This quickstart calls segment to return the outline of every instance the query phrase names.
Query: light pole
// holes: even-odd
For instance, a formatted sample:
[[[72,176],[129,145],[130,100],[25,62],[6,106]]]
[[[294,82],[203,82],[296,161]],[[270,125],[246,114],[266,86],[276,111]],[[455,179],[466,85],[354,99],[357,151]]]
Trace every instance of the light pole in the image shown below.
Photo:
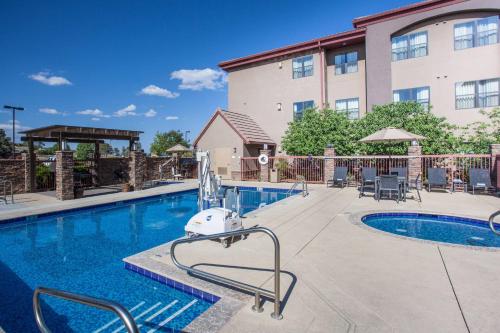
[[[185,134],[184,138],[187,144],[188,142],[189,144],[188,139],[188,135],[190,132],[188,129],[186,132],[185,130]]]
[[[15,119],[15,115],[16,111],[22,111],[25,109],[22,107],[18,107],[14,106],[4,105],[4,109],[11,110],[12,112],[12,119],[13,117],[12,124],[13,128],[12,137],[12,154],[14,158],[15,156],[15,124],[16,120]]]

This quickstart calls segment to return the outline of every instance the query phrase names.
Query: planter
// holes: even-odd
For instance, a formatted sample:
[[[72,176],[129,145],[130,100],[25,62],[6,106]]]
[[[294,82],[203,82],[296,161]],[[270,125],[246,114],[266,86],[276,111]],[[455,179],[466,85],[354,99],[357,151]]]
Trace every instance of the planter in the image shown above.
[[[133,191],[133,186],[131,184],[127,183],[126,183],[124,184],[123,184],[122,188],[122,192],[129,192]]]

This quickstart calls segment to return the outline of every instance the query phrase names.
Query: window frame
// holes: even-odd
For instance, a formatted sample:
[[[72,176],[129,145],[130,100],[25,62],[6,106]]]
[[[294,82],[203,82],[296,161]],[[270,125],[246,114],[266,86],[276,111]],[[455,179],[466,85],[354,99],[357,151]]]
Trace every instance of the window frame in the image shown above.
[[[493,15],[473,20],[454,24],[453,29],[454,37],[453,41],[454,45],[454,50],[457,51],[469,49],[479,47],[496,44],[500,43],[500,15]],[[496,34],[497,38],[495,43],[485,44],[479,45],[478,27],[478,23],[481,21],[490,19],[491,18],[496,18],[497,25]],[[457,43],[456,28],[459,26],[469,25],[467,24],[472,24],[472,46],[468,47],[461,48],[457,48]]]
[[[301,120],[303,117],[305,109],[306,110],[315,108],[314,100],[306,100],[304,101],[294,102],[292,107],[293,113],[293,121]],[[298,106],[301,105],[301,109],[300,110],[296,110],[296,106]],[[307,107],[306,107],[306,103],[310,103],[312,105]]]
[[[299,57],[297,57],[292,59],[292,78],[294,79],[298,79],[306,77],[313,76],[314,72],[314,58],[312,54],[311,54]],[[300,71],[296,71],[294,64],[300,61]],[[303,66],[307,59],[309,59],[309,57],[311,61],[311,65],[307,66]]]
[[[455,110],[468,110],[473,109],[492,108],[500,106],[500,77],[498,78],[492,78],[479,80],[461,81],[455,83]],[[489,105],[481,106],[480,99],[482,98],[486,98],[489,96],[482,97],[480,96],[479,89],[480,84],[488,81],[498,81],[498,89],[496,94],[498,101],[497,105]],[[458,97],[469,96],[470,95],[457,95],[457,86],[463,84],[472,82],[474,83],[474,93],[473,98],[474,102],[472,107],[458,107]]]
[[[401,102],[414,101],[422,105],[425,111],[428,112],[430,111],[431,91],[430,86],[422,86],[418,87],[401,89],[397,89],[393,90],[392,95],[393,93],[393,102],[395,102],[394,97],[394,96],[397,92],[399,93],[403,91],[409,93],[409,95],[410,99],[402,100],[401,99],[397,102]],[[417,94],[419,89],[427,89],[428,93],[428,98],[426,102],[419,101],[417,98]]]
[[[339,53],[334,55],[334,71],[335,75],[342,75],[356,73],[360,70],[358,65],[359,59],[359,52],[357,51],[351,51],[349,52]],[[356,60],[354,61],[348,61],[348,55],[353,53],[356,54]],[[356,70],[351,72],[348,72],[347,68],[348,70],[349,65],[354,65],[356,66]],[[340,63],[341,64],[337,64],[336,60],[339,55],[342,59]],[[341,69],[339,73],[338,74],[337,69]]]
[[[355,97],[351,98],[348,98],[335,100],[335,111],[337,112],[341,112],[345,114],[349,120],[353,120],[360,119],[360,108],[359,97]],[[348,108],[349,102],[354,100],[356,100],[358,105],[357,109],[350,109]],[[337,109],[337,104],[339,103],[344,103],[345,105],[345,109],[340,109],[342,110]],[[351,118],[350,115],[352,112],[352,110],[357,110],[357,117],[355,118]]]
[[[398,36],[391,37],[391,62],[395,62],[404,60],[421,58],[429,55],[429,34],[427,30],[422,30],[424,31],[419,31]],[[426,35],[425,51],[424,55],[415,56],[415,50],[415,46],[421,44],[412,45],[410,44],[411,37],[422,33]],[[405,57],[397,59],[394,58],[394,48],[392,47],[395,39],[402,39],[406,40],[406,46],[398,48],[395,50],[404,49]],[[414,55],[411,57],[412,52]],[[400,53],[395,53],[398,54]]]

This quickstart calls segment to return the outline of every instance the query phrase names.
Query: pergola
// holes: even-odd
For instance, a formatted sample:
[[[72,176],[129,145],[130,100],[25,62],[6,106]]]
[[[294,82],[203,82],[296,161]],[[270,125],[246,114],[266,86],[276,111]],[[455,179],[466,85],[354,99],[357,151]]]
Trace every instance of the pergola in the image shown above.
[[[60,125],[52,125],[50,126],[42,127],[21,132],[19,132],[25,136],[21,136],[21,140],[28,143],[28,148],[29,170],[27,170],[27,190],[33,191],[35,182],[35,165],[34,142],[53,142],[58,143],[59,151],[64,151],[66,143],[90,143],[95,145],[93,160],[97,166],[100,157],[99,150],[99,145],[105,142],[103,140],[121,140],[129,142],[129,152],[135,151],[134,144],[139,141],[139,137],[142,131],[138,131],[115,129],[76,126]]]

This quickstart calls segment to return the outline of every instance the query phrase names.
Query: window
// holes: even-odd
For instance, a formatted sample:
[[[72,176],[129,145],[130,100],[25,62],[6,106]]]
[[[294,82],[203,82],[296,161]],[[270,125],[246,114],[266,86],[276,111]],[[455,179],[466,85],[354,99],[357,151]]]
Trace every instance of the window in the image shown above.
[[[341,112],[346,113],[348,119],[358,119],[359,117],[359,98],[350,98],[352,99],[348,99],[336,100],[336,106],[335,108],[337,112]]]
[[[456,83],[455,90],[455,95],[456,109],[461,109],[478,108],[500,106],[499,97],[500,79],[490,79],[486,80],[462,82]]]
[[[405,89],[397,90],[393,91],[393,101],[396,102],[411,101],[415,101],[419,103],[423,106],[424,110],[429,111],[430,93],[430,87],[419,87],[417,88]]]
[[[335,74],[338,75],[349,73],[353,73],[358,71],[358,52],[350,52],[348,53],[335,55]]]
[[[313,57],[314,56],[311,55],[307,56],[293,59],[293,78],[295,79],[310,76],[314,75],[313,74]]]
[[[293,104],[294,120],[298,120],[302,119],[304,111],[308,109],[310,109],[314,108],[314,101],[310,100],[312,101],[309,101],[297,102]]]
[[[407,35],[395,37],[392,38],[392,60],[395,61],[426,56],[428,53],[428,39],[427,32],[423,31]]]
[[[499,43],[498,35],[499,36],[499,16],[494,16],[474,21],[454,25],[454,39],[455,49],[458,50]]]

